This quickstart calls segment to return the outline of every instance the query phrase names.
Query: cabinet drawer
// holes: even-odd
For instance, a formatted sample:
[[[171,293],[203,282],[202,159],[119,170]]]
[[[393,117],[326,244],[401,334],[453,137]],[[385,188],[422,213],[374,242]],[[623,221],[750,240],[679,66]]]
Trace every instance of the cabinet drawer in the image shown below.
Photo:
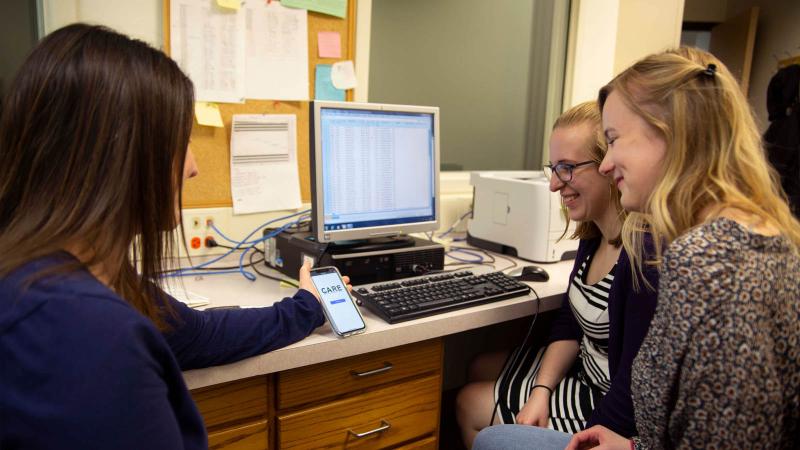
[[[437,450],[437,438],[432,436],[427,438],[426,438],[395,448],[395,450]]]
[[[214,433],[209,434],[208,438],[209,442],[209,450],[268,450],[268,425],[266,419],[258,422]]]
[[[381,448],[436,434],[439,420],[441,378],[439,374],[408,381],[303,410],[278,416],[278,436],[279,448],[336,448],[365,446],[371,448]],[[362,437],[356,437],[356,433],[370,433]]]
[[[269,385],[269,378],[264,375],[243,380],[197,389],[190,392],[204,420],[207,430],[212,432],[229,425],[265,419],[267,414]]]
[[[278,409],[288,408],[332,398],[348,393],[380,385],[385,383],[431,372],[440,373],[442,356],[442,344],[440,338],[427,341],[315,365],[283,372],[278,375]]]

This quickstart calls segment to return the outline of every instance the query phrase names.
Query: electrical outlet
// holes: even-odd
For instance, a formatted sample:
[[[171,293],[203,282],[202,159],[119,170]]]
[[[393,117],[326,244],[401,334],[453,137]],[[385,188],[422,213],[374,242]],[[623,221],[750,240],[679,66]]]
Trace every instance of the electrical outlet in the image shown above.
[[[238,241],[245,239],[256,228],[270,220],[292,214],[298,211],[284,211],[239,215],[234,215],[231,207],[183,209],[183,226],[185,234],[185,246],[179,245],[179,256],[184,257],[187,249],[190,256],[220,255],[226,253],[228,249],[217,247],[207,247],[206,242],[209,237],[213,238],[217,243],[230,246],[236,245],[225,239],[213,229],[212,224],[228,238]],[[472,208],[472,188],[469,184],[468,174],[459,174],[443,177],[443,186],[440,204],[441,210],[439,234],[446,231],[464,214]],[[467,217],[453,231],[462,232],[466,230]],[[250,240],[261,238],[263,233],[259,231],[248,238]],[[273,225],[281,225],[297,218],[293,218]],[[301,210],[310,208],[310,204],[304,204]]]
[[[197,256],[218,255],[226,253],[229,249],[218,247],[208,247],[206,243],[210,237],[221,245],[232,246],[237,245],[227,240],[214,229],[214,226],[228,238],[236,241],[257,239],[263,236],[260,230],[251,236],[247,237],[255,229],[268,221],[292,214],[304,209],[309,209],[311,205],[303,205],[302,209],[295,211],[278,211],[252,214],[234,215],[231,207],[186,209],[182,210],[185,245],[178,245],[179,256],[184,257],[187,249],[190,256]],[[296,217],[272,225],[280,225],[296,219]]]

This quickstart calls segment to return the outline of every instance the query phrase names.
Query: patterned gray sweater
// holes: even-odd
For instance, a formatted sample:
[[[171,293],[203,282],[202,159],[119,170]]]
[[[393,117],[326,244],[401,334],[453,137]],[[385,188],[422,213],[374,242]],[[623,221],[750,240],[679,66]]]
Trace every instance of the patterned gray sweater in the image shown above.
[[[664,254],[657,308],[648,333],[633,364],[632,373],[633,404],[639,436],[635,441],[637,448],[655,449],[668,448],[796,448],[800,439],[800,259],[793,253],[786,237],[768,237],[753,233],[732,220],[719,218],[694,229],[672,242]]]

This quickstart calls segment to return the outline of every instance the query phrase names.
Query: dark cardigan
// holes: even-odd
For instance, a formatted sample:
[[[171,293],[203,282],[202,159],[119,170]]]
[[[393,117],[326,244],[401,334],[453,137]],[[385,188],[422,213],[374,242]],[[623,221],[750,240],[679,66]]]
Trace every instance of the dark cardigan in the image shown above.
[[[608,300],[609,320],[609,347],[608,352],[611,387],[609,391],[596,406],[586,426],[602,425],[625,437],[637,435],[630,389],[631,373],[631,365],[647,332],[656,307],[657,292],[648,288],[639,276],[639,292],[634,291],[630,260],[623,248],[618,259]],[[566,293],[562,305],[553,321],[547,343],[563,340],[582,340],[583,333],[571,309]],[[600,246],[600,238],[580,241],[574,267],[569,279],[571,284],[581,263]],[[653,268],[645,268],[644,276],[655,289],[658,285],[658,271]]]
[[[207,434],[201,417],[183,379],[182,370],[229,363],[293,343],[305,337],[325,321],[321,306],[312,294],[304,290],[269,307],[206,311],[196,311],[173,299],[169,300],[178,317],[168,319],[173,328],[162,334],[152,322],[85,270],[43,276],[25,289],[29,276],[75,259],[65,254],[33,261],[0,279],[0,448],[65,449],[105,448],[138,450],[208,449]]]

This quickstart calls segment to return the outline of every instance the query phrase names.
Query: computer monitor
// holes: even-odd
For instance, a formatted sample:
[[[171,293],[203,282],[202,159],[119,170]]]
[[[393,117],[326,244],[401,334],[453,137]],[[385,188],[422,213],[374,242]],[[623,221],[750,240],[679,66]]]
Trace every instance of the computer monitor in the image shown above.
[[[439,193],[439,107],[429,107],[343,102],[314,101],[312,105],[310,126],[312,206],[312,225],[316,239],[320,242],[328,242],[393,237],[415,232],[433,231],[438,229],[440,216]]]

